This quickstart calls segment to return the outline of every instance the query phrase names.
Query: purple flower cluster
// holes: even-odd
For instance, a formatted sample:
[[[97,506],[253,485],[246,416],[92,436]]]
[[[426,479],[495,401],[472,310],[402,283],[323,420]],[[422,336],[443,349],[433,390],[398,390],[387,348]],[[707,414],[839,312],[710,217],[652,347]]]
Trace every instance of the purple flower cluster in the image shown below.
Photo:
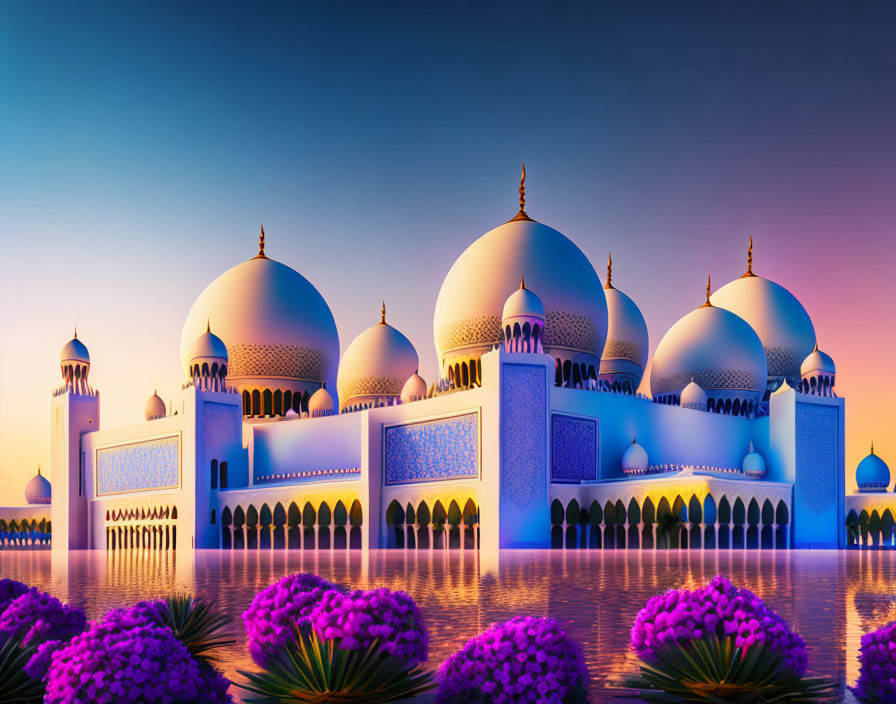
[[[10,602],[0,615],[0,638],[18,636],[22,638],[22,646],[35,647],[48,640],[68,640],[86,628],[86,618],[83,610],[64,604],[48,594],[33,589],[29,589]]]
[[[367,591],[360,590],[347,593],[331,590],[325,592],[310,614],[310,621],[315,632],[320,638],[340,641],[340,647],[349,650],[366,650],[375,640],[380,639],[382,650],[409,667],[425,662],[428,658],[429,639],[420,610],[412,598],[403,591],[393,592],[386,587]]]
[[[270,658],[276,657],[290,640],[294,639],[296,630],[309,627],[309,616],[326,591],[333,590],[340,591],[337,586],[313,574],[300,573],[287,576],[258,593],[247,610],[242,615],[247,634],[249,652],[256,663],[264,668]]]
[[[117,609],[102,619],[91,622],[90,627],[53,654],[47,675],[46,704],[77,704],[88,701],[97,704],[171,704],[182,702],[201,704],[216,704],[232,701],[227,692],[230,682],[209,668],[201,667],[170,630],[147,622],[143,615],[130,609]]]
[[[588,674],[580,648],[554,619],[519,616],[500,624],[491,624],[487,630],[471,639],[457,652],[444,661],[439,669],[440,682],[437,697],[437,704],[470,704],[484,702],[491,704],[510,704],[518,702],[537,702],[541,704],[576,704],[587,701]]]
[[[734,587],[725,577],[717,576],[707,585],[696,590],[671,590],[651,598],[638,614],[631,632],[631,647],[640,658],[649,661],[656,648],[668,643],[686,644],[690,641],[713,637],[734,638],[737,646],[746,650],[755,645],[764,643],[781,655],[789,668],[797,674],[804,674],[808,661],[805,643],[799,635],[791,630],[786,622],[751,591]]]
[[[15,580],[5,578],[0,580],[0,615],[12,601],[30,591],[35,591],[35,589]]]
[[[883,702],[896,701],[896,622],[892,622],[882,627],[862,636],[860,651],[860,674],[853,692],[859,702]]]

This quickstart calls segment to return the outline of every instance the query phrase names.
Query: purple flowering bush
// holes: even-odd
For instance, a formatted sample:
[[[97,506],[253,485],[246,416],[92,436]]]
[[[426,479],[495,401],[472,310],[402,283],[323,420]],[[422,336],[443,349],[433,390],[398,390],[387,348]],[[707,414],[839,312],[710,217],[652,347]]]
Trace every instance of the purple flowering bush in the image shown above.
[[[12,601],[29,591],[35,591],[35,589],[15,580],[5,578],[0,580],[0,615]]]
[[[412,598],[403,591],[392,592],[389,588],[379,588],[368,591],[359,590],[348,593],[332,590],[325,591],[311,612],[309,619],[314,630],[320,638],[339,641],[340,647],[349,650],[367,650],[375,640],[379,640],[381,649],[396,660],[410,667],[427,662],[429,640],[421,612]]]
[[[145,615],[130,609],[117,609],[101,619],[91,622],[89,628],[52,654],[46,677],[45,704],[77,704],[88,701],[97,704],[173,704],[183,702],[195,704],[215,704],[232,701],[227,692],[229,682],[210,668],[201,666],[169,629],[146,621]]]
[[[22,645],[26,647],[35,647],[48,640],[68,640],[86,628],[86,618],[83,610],[62,603],[51,595],[35,590],[29,590],[11,601],[0,616],[0,637],[7,638],[13,635],[20,636]]]
[[[736,646],[746,652],[755,645],[766,644],[768,648],[780,654],[789,669],[798,674],[804,673],[808,663],[806,647],[802,638],[790,629],[786,622],[750,590],[735,587],[725,577],[717,576],[707,586],[694,590],[670,590],[663,594],[652,597],[638,614],[631,632],[631,646],[640,659],[649,661],[655,654],[656,649],[668,643],[686,644],[692,641],[710,638],[733,638]]]
[[[295,639],[296,630],[310,627],[309,616],[326,591],[341,589],[334,584],[312,574],[301,573],[286,576],[264,589],[255,596],[249,608],[242,615],[247,634],[247,645],[252,658],[259,666],[264,667],[269,659],[277,657],[288,642]]]
[[[860,674],[855,686],[852,690],[856,698],[863,704],[880,704],[896,701],[896,622],[892,622],[884,626],[862,636],[860,651]]]
[[[621,685],[638,691],[640,697],[656,702],[703,704],[729,702],[815,702],[834,701],[839,686],[831,680],[804,677],[809,661],[804,641],[783,619],[751,591],[735,587],[725,577],[717,576],[708,584],[695,590],[672,590],[651,598],[637,616],[630,637],[631,648],[640,659],[640,676],[625,679]]]
[[[537,702],[547,704],[576,704],[588,701],[587,687],[588,675],[580,647],[565,632],[555,619],[519,616],[503,623],[490,625],[484,632],[472,638],[457,652],[444,661],[439,669],[438,704],[512,704],[518,702]]]

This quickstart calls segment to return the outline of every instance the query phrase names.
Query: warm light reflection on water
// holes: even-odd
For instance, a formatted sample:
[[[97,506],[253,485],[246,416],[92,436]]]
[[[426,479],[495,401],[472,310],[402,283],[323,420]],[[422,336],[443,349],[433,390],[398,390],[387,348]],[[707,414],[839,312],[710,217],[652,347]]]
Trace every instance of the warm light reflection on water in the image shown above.
[[[186,590],[207,597],[234,618],[233,632],[241,641],[226,654],[226,674],[253,666],[244,649],[239,616],[257,591],[289,572],[308,571],[356,588],[385,586],[410,592],[424,610],[431,632],[431,661],[436,663],[489,623],[523,613],[554,616],[583,646],[593,680],[593,701],[609,701],[606,681],[633,669],[633,661],[627,650],[628,631],[637,612],[651,595],[672,587],[695,586],[720,573],[760,594],[802,634],[809,646],[813,671],[852,684],[858,673],[857,653],[861,634],[896,618],[896,555],[890,552],[692,552],[512,551],[492,557],[470,553],[372,551],[368,553],[236,552],[207,551],[173,554],[77,552],[59,555],[44,551],[0,551],[0,575],[33,584],[65,600],[86,607],[91,618],[112,607]]]

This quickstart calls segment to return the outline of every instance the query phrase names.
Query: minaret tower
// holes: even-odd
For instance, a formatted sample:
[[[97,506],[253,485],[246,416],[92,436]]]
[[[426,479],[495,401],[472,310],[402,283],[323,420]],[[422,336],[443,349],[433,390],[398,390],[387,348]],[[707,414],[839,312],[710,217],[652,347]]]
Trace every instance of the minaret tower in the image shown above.
[[[63,347],[60,357],[60,366],[63,384],[53,395],[52,404],[51,472],[56,494],[51,504],[52,542],[53,549],[86,549],[88,545],[88,519],[89,477],[85,476],[81,441],[82,435],[99,429],[99,394],[88,385],[90,358],[88,349],[79,338],[75,328],[74,337]]]

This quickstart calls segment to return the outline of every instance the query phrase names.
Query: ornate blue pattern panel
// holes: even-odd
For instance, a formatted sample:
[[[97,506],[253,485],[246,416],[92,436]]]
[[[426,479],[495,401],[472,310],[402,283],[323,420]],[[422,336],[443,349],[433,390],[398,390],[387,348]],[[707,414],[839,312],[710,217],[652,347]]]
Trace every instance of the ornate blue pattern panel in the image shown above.
[[[231,448],[242,443],[241,410],[237,407],[226,404],[206,401],[203,405],[203,430],[206,453],[206,458],[213,458],[224,459]]]
[[[593,419],[586,419],[558,414],[552,414],[551,443],[552,481],[557,482],[574,483],[597,479],[597,422]]]
[[[96,453],[96,495],[104,495],[140,491],[177,488],[179,484],[180,455],[179,436],[172,436],[149,441],[100,449]]]
[[[446,418],[386,427],[384,431],[384,473],[386,485],[471,478],[479,478],[479,412],[473,412]]]
[[[545,371],[543,367],[512,364],[506,364],[503,368],[502,397],[502,456],[501,479],[502,493],[522,509],[537,501],[547,501],[546,470],[546,390]]]
[[[839,459],[838,449],[839,431],[839,409],[834,406],[796,403],[796,472],[794,490],[796,500],[806,506],[811,513],[817,516],[836,509],[838,505],[838,481]]]

